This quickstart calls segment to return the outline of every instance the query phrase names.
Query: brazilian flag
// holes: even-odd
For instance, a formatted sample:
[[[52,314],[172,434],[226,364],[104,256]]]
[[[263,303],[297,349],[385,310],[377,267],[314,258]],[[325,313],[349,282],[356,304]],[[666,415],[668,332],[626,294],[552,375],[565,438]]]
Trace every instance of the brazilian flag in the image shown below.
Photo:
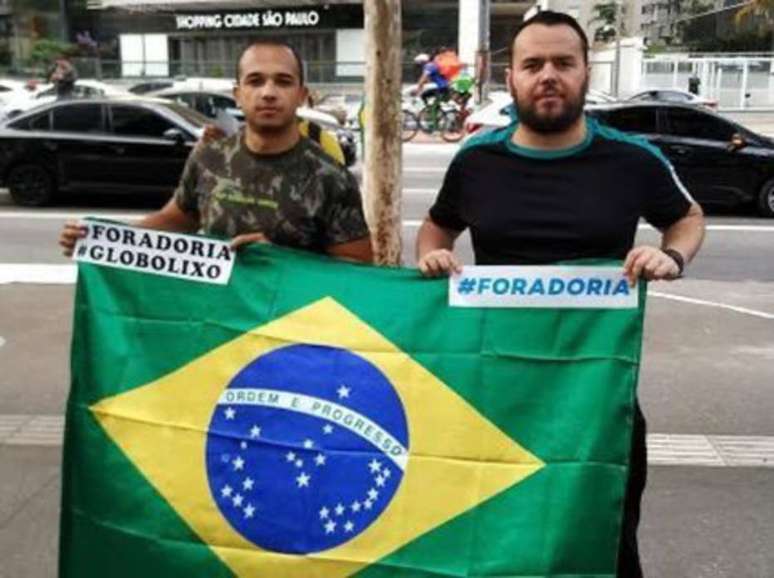
[[[251,246],[239,254],[229,285],[211,285],[86,264],[79,268],[72,349],[72,387],[67,410],[61,529],[60,578],[264,578],[613,577],[615,572],[641,345],[643,308],[626,310],[460,309],[447,307],[448,281],[422,279],[416,271],[352,264],[271,246]]]

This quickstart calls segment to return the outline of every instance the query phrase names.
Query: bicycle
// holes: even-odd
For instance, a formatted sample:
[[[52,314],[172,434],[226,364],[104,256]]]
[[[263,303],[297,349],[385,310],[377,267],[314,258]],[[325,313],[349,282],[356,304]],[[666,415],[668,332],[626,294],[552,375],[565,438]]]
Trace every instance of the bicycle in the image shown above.
[[[466,105],[470,95],[452,93],[445,99],[435,98],[422,109],[417,116],[419,128],[429,135],[438,131],[445,142],[458,142],[464,135],[464,122],[470,112]]]

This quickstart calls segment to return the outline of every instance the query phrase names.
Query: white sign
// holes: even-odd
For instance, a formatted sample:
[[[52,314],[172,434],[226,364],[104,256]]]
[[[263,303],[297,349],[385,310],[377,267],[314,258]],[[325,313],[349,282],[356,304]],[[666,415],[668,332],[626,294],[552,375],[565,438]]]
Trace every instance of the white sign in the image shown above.
[[[72,257],[76,261],[193,281],[224,285],[228,283],[233,266],[234,254],[227,242],[205,238],[101,222],[85,221],[80,224],[87,228],[87,236],[78,240]]]
[[[270,28],[293,27],[297,28],[312,27],[319,25],[321,18],[319,11],[315,10],[264,10],[252,12],[209,13],[199,14],[180,14],[175,17],[177,30],[205,30]]]
[[[638,288],[630,287],[621,267],[509,266],[465,266],[461,274],[449,278],[449,305],[455,307],[504,308],[600,308],[617,309],[638,307]]]

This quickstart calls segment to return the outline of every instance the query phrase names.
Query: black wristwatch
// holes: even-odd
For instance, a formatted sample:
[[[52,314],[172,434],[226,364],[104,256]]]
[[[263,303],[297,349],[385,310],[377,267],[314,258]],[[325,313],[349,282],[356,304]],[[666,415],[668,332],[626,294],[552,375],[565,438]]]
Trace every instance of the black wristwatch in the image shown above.
[[[674,260],[678,267],[678,271],[677,278],[682,277],[684,272],[685,264],[685,260],[681,253],[674,249],[670,248],[666,248],[661,251]]]

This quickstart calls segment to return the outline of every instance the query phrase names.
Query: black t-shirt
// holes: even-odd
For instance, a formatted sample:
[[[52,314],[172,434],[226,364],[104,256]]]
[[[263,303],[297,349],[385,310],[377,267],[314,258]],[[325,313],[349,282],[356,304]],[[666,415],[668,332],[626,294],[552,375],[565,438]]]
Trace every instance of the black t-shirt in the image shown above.
[[[518,147],[510,141],[516,124],[473,140],[459,152],[450,165],[440,192],[430,211],[431,221],[444,228],[460,231],[470,227],[476,261],[480,265],[541,264],[585,258],[623,259],[632,247],[639,219],[643,217],[656,228],[664,229],[686,215],[692,201],[669,164],[657,149],[641,139],[625,135],[589,119],[585,142],[569,150],[546,152]]]

